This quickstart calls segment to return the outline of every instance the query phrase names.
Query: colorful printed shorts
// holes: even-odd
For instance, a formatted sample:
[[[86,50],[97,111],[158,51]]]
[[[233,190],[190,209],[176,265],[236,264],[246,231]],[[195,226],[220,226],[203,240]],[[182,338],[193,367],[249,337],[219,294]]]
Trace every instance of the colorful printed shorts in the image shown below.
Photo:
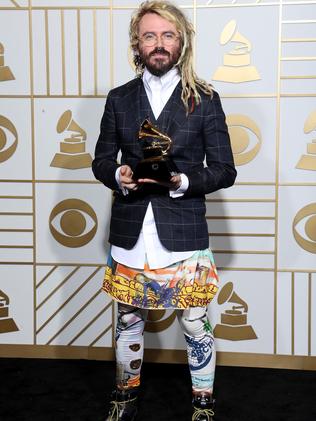
[[[210,249],[195,252],[190,258],[176,263],[164,268],[151,270],[146,264],[144,270],[136,269],[125,266],[113,260],[110,254],[106,267],[103,285],[103,290],[115,299],[120,302],[140,308],[151,309],[183,309],[191,307],[206,307],[213,299],[217,291],[218,276],[214,261],[213,255]]]

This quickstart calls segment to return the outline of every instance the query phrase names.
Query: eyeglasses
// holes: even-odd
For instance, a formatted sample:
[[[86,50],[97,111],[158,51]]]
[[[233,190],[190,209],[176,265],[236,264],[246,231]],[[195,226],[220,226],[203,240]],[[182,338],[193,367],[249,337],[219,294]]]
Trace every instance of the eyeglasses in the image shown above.
[[[180,37],[172,32],[166,32],[161,35],[162,36],[157,36],[156,34],[152,33],[147,33],[143,35],[143,36],[139,38],[143,45],[149,47],[153,46],[158,43],[158,37],[165,46],[169,46],[174,45],[179,38]]]

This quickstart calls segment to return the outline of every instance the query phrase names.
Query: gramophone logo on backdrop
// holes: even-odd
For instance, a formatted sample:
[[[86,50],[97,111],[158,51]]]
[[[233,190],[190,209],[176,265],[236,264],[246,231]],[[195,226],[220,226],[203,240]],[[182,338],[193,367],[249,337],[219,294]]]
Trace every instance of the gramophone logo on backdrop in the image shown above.
[[[56,153],[50,165],[52,167],[56,167],[68,169],[76,169],[87,168],[91,166],[92,160],[91,155],[85,151],[86,143],[86,133],[72,118],[72,114],[70,110],[66,110],[61,116],[58,121],[56,129],[59,134],[66,131],[71,133],[70,137],[65,137],[60,143],[60,152]]]
[[[9,317],[9,303],[10,301],[8,296],[1,290],[0,291],[0,334],[3,333],[7,333],[17,331],[19,330],[15,322],[12,318]]]
[[[316,137],[311,142],[307,144],[307,154],[302,155],[299,161],[296,166],[297,169],[310,170],[316,171]],[[304,134],[308,134],[316,130],[316,111],[313,111],[308,117],[304,125]]]
[[[81,247],[87,244],[92,240],[96,233],[98,224],[97,216],[95,212],[89,204],[79,199],[71,198],[60,202],[52,209],[49,219],[49,226],[51,233],[55,239],[57,241],[64,246],[72,248]]]
[[[247,319],[248,307],[247,303],[236,294],[233,290],[233,282],[227,282],[220,291],[217,301],[219,305],[226,303],[237,304],[221,313],[221,323],[216,325],[214,331],[214,336],[217,338],[236,341],[243,340],[257,339],[257,336],[252,326],[247,324]]]
[[[0,82],[14,80],[16,79],[11,71],[9,66],[5,66],[4,51],[4,47],[2,43],[0,43]]]
[[[262,138],[260,129],[254,121],[245,115],[237,114],[231,114],[226,117],[226,121],[228,128],[230,136],[235,165],[238,166],[246,164],[253,160],[257,155],[261,147],[262,143]],[[256,144],[252,145],[253,141],[250,136],[255,137]]]
[[[7,161],[14,153],[16,151],[18,143],[18,134],[16,129],[12,122],[4,116],[0,115],[0,163]]]
[[[166,310],[154,310],[148,312],[148,315],[145,327],[145,330],[149,332],[159,332],[163,331],[167,329],[171,326],[174,321],[176,317],[176,311],[171,312],[171,314],[168,314]]]
[[[316,203],[310,203],[299,210],[295,216],[293,222],[292,228],[294,237],[297,243],[305,250],[311,253],[316,254]],[[305,233],[308,239],[304,238],[299,231],[303,231],[303,224]]]
[[[221,45],[225,45],[231,42],[236,44],[230,52],[224,55],[223,66],[219,66],[211,79],[224,82],[238,83],[259,80],[260,76],[255,66],[250,65],[250,57],[251,45],[250,41],[236,30],[237,24],[235,20],[231,20],[226,25],[221,33],[220,42]]]

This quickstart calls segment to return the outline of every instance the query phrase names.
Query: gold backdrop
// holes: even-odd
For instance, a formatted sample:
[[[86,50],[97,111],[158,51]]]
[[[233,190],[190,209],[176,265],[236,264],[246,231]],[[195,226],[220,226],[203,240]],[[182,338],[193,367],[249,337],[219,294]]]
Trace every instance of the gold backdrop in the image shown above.
[[[108,249],[107,238],[112,193],[92,178],[91,163],[106,96],[110,89],[134,77],[128,45],[128,25],[132,11],[141,2],[133,0],[1,0],[0,5],[0,328],[1,356],[112,359],[113,355],[115,309],[111,301],[100,290]],[[316,341],[316,87],[316,1],[244,0],[178,0],[178,4],[190,18],[196,30],[195,61],[197,74],[212,83],[221,96],[227,118],[238,175],[236,186],[207,196],[207,216],[211,244],[220,272],[220,290],[209,310],[215,334],[220,364],[315,369]],[[153,361],[185,361],[185,345],[173,311],[153,312],[146,326],[146,359]]]

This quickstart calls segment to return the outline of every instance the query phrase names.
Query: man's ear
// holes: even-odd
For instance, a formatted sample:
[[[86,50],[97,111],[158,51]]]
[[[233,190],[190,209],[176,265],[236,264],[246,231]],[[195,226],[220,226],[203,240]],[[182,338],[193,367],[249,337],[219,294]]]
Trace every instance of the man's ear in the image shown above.
[[[135,66],[138,66],[142,64],[142,59],[141,61],[140,55],[135,53],[134,56],[134,62]]]

